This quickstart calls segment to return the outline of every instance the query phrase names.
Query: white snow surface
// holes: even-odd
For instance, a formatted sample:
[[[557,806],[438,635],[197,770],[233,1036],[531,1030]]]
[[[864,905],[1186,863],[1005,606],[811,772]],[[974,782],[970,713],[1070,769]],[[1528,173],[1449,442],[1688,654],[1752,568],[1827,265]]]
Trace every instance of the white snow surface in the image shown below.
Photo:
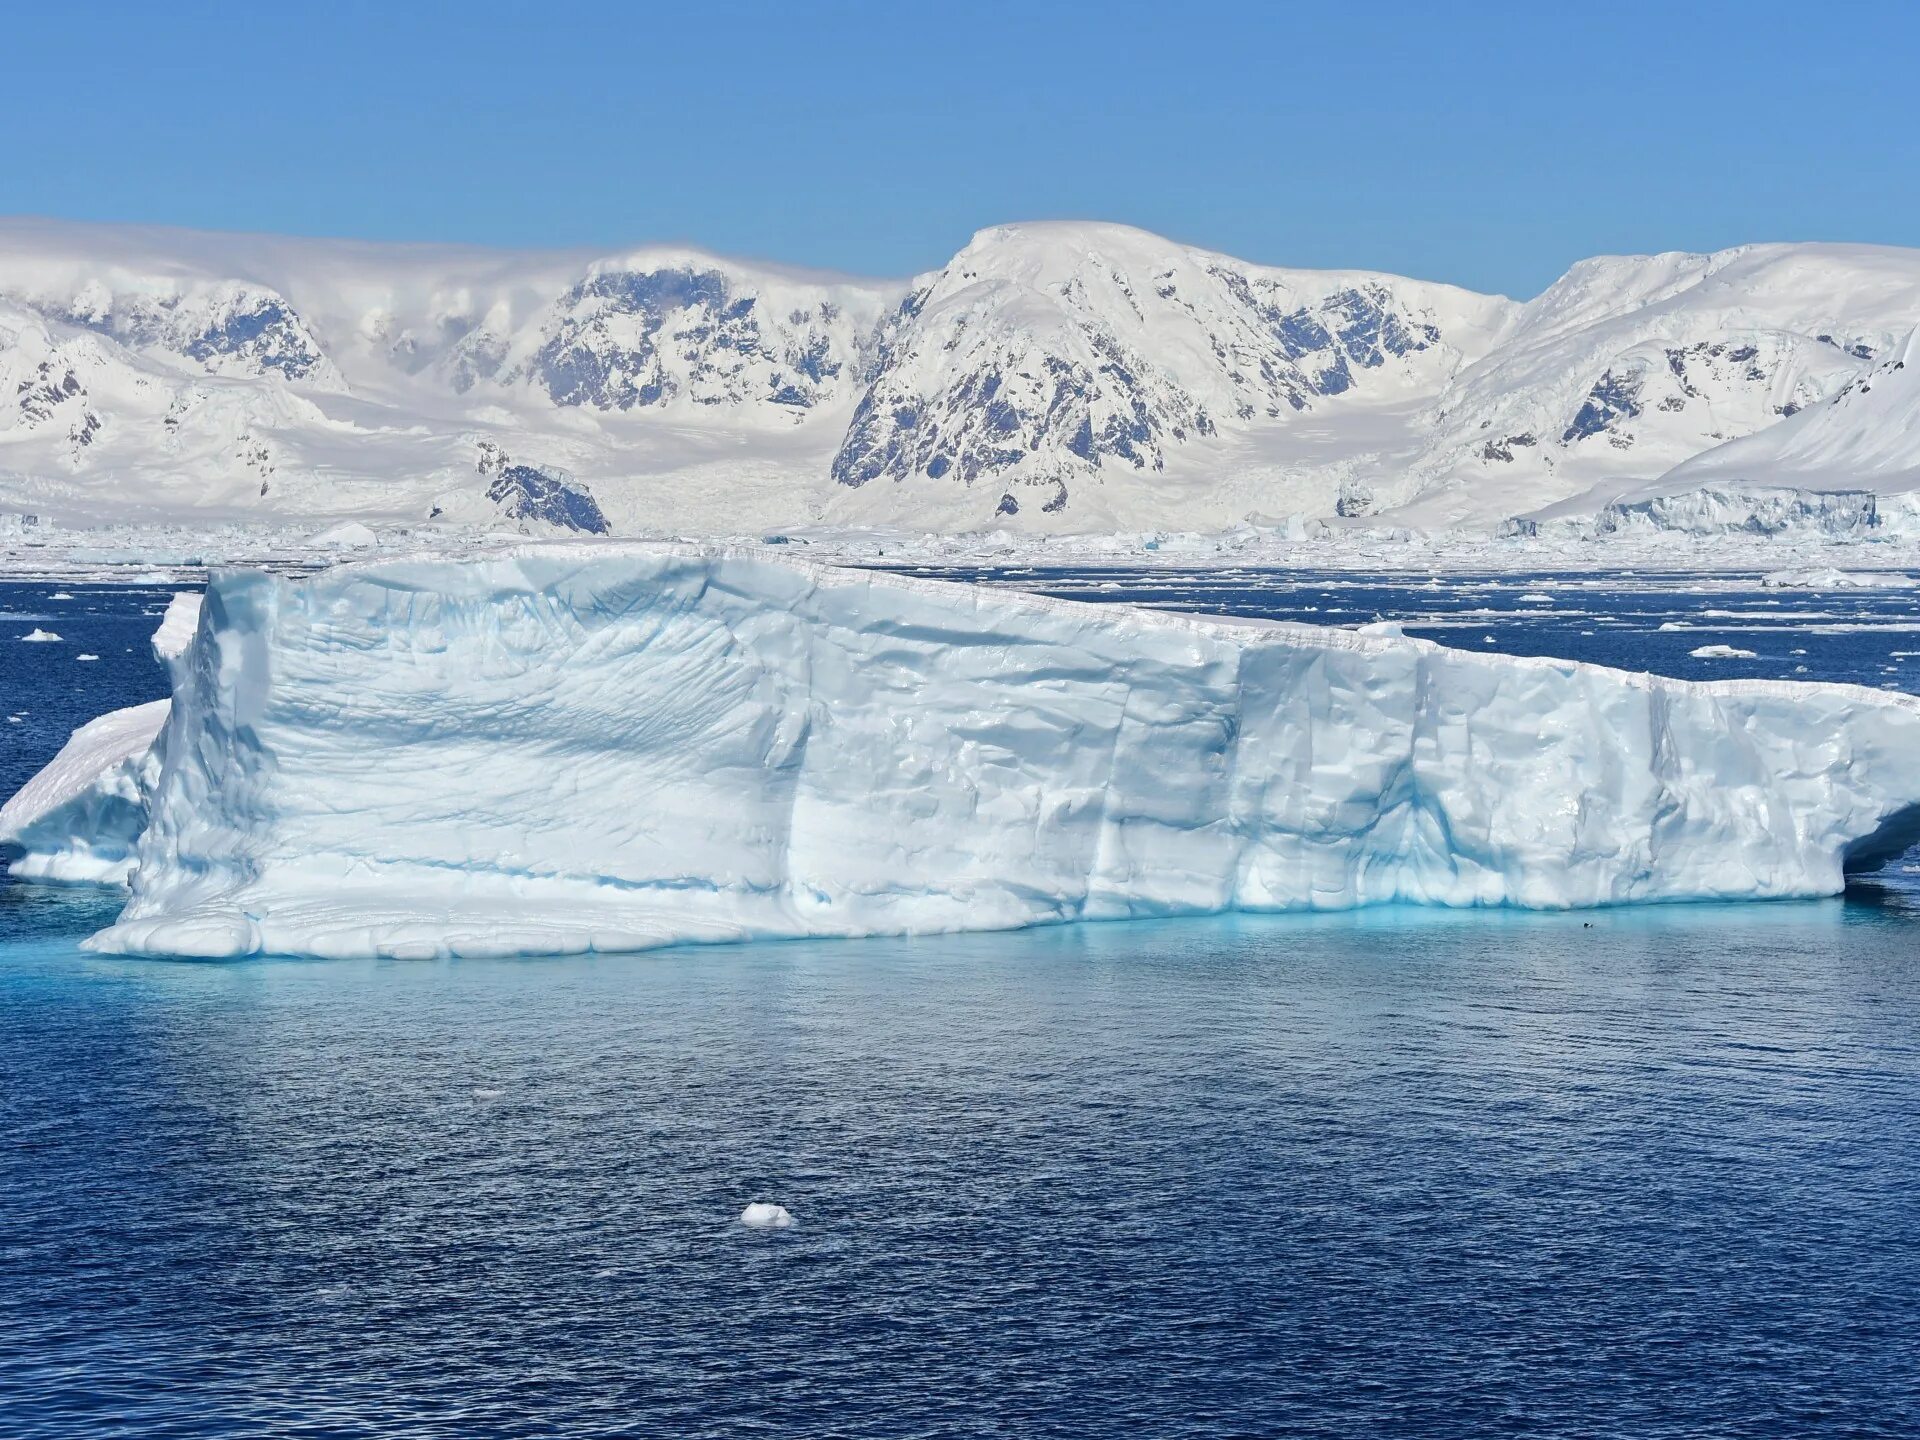
[[[588,493],[615,535],[740,536],[811,526],[884,526],[942,535],[1004,529],[1030,536],[1297,525],[1304,521],[1486,530],[1513,516],[1591,521],[1622,495],[1756,484],[1907,496],[1920,489],[1920,436],[1891,403],[1847,407],[1827,426],[1784,427],[1888,362],[1920,312],[1920,251],[1860,245],[1780,244],[1582,261],[1527,303],[1394,275],[1260,266],[1115,224],[1023,223],[982,229],[942,268],[908,281],[826,275],[661,246],[616,252],[499,252],[10,220],[0,222],[0,509],[72,523],[358,522],[379,531],[432,521],[544,533],[566,510],[501,479],[512,468]],[[1725,503],[1700,518],[1651,517],[1679,528],[1747,528]]]
[[[1403,522],[1429,526],[1485,518],[1495,496],[1503,497],[1515,515],[1594,517],[1612,501],[1655,484],[1663,494],[1693,486],[1664,478],[1675,467],[1730,440],[1771,429],[1834,393],[1898,349],[1920,311],[1920,251],[1842,244],[1759,244],[1707,254],[1602,257],[1579,262],[1523,311],[1490,354],[1457,377],[1432,418],[1438,428],[1409,474],[1410,500],[1396,512]]]
[[[1784,528],[1793,523],[1840,533],[1887,529],[1908,533],[1920,528],[1920,329],[1915,329],[1871,368],[1851,377],[1834,393],[1772,426],[1744,435],[1681,462],[1654,482],[1615,496],[1608,508],[1614,514],[1665,512],[1690,528]]]
[[[1551,660],[1468,653],[1393,635],[1166,614],[811,565],[762,553],[666,545],[525,545],[474,560],[424,555],[348,564],[301,579],[235,570],[213,576],[194,647],[177,663],[175,707],[128,906],[95,949],[161,955],[425,956],[631,950],[678,942],[987,929],[1065,920],[1416,903],[1558,907],[1633,901],[1822,895],[1907,845],[1920,827],[1920,701],[1864,688],[1763,681],[1681,682]]]

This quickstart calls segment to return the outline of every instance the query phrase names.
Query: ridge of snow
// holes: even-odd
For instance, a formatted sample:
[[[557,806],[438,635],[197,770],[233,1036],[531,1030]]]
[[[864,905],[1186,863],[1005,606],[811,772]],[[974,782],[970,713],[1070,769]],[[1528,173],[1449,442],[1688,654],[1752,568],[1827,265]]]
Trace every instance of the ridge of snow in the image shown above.
[[[1509,513],[1544,518],[1595,514],[1610,500],[1731,439],[1760,432],[1835,393],[1899,344],[1920,311],[1920,252],[1865,245],[1750,245],[1713,254],[1605,258],[1581,262],[1525,308],[1496,351],[1462,372],[1434,404],[1434,436],[1409,468],[1402,517],[1415,524],[1446,524],[1486,514],[1505,498]]]

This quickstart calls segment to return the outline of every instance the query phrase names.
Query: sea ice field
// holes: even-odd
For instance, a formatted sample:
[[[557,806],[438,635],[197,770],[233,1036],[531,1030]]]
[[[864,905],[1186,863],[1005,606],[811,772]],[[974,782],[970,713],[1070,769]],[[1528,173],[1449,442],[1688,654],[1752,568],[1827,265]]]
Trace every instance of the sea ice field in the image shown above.
[[[436,960],[152,960],[81,951],[121,904],[110,890],[0,884],[0,1429],[35,1436],[682,1435],[1912,1435],[1920,1393],[1907,1342],[1920,1323],[1920,862],[1909,856],[1828,899],[1533,912],[1412,908],[1063,925],[993,934],[673,947],[635,955]],[[1473,651],[1554,656],[1691,677],[1799,678],[1920,689],[1920,591],[1901,581],[1807,588],[1754,575],[1398,575],[1130,568],[955,575],[1075,598],[1351,626],[1383,621]],[[172,591],[49,578],[0,587],[0,793],[12,794],[87,719],[167,693],[148,642]],[[791,1224],[741,1223],[759,1205],[783,1207]]]

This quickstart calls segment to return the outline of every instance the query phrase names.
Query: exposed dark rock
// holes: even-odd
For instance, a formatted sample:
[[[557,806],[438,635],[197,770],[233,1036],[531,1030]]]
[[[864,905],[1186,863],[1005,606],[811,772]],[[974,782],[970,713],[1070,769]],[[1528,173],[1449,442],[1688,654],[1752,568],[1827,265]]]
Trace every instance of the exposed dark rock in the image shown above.
[[[491,442],[481,442],[477,468],[482,476],[492,477],[486,494],[509,518],[587,534],[608,534],[610,527],[588,489],[568,472],[559,468],[513,463],[502,449]]]
[[[1580,409],[1561,437],[1564,444],[1605,432],[1613,432],[1617,440],[1620,425],[1641,413],[1639,398],[1644,376],[1634,372],[1617,375],[1610,368],[1593,386]]]
[[[713,405],[758,399],[795,410],[810,410],[845,369],[824,329],[838,316],[837,306],[823,302],[814,313],[795,309],[785,320],[790,332],[783,336],[777,316],[772,334],[763,326],[757,296],[736,293],[723,271],[691,268],[605,272],[581,282],[555,303],[555,319],[528,369],[556,404],[622,411],[663,404],[686,392],[695,403]],[[638,323],[609,326],[610,316]]]

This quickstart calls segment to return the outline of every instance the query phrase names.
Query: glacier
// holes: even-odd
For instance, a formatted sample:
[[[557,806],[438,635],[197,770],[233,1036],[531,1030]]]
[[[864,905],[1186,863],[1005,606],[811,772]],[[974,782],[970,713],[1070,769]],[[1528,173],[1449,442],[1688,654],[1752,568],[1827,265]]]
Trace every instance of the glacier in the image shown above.
[[[124,913],[89,943],[95,950],[154,955],[457,956],[631,950],[682,942],[973,930],[1061,921],[1413,903],[1556,908],[1642,901],[1828,895],[1920,837],[1920,699],[1863,688],[1767,681],[1683,682],[1562,661],[1474,654],[1403,636],[1095,605],[808,563],[762,551],[629,542],[519,544],[478,558],[425,555],[347,563],[304,577],[235,570],[213,575],[156,749],[158,770]]]
[[[1600,510],[1598,528],[1605,532],[1638,526],[1712,534],[1741,529],[1772,535],[1802,534],[1841,540],[1878,533],[1910,535],[1920,530],[1920,329],[1915,329],[1874,366],[1855,375],[1832,394],[1771,426],[1694,455],[1652,482],[1619,494]]]

